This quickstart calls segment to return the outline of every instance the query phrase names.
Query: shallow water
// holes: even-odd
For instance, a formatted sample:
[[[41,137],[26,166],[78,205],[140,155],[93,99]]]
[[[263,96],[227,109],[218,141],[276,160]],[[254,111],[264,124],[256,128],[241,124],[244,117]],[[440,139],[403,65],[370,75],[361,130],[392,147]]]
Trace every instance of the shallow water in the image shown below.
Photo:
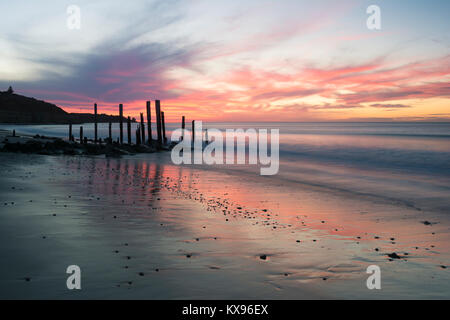
[[[279,171],[276,177],[309,185],[349,192],[350,196],[364,195],[400,203],[420,210],[446,213],[450,212],[450,202],[447,197],[450,192],[450,123],[233,123],[203,123],[203,128],[216,128],[222,130],[243,128],[268,129],[275,128],[280,130],[280,150]],[[15,129],[19,132],[30,134],[41,134],[50,136],[67,137],[68,125],[32,125],[28,126],[0,125],[0,128]],[[226,170],[237,169],[255,173],[260,166],[228,166]],[[84,124],[84,135],[93,138],[93,124]],[[107,137],[108,124],[99,124],[99,137]],[[180,124],[168,123],[166,136],[170,137],[171,133]],[[113,124],[113,137],[117,137],[119,132],[118,124]],[[74,124],[73,131],[77,137],[78,126]],[[133,133],[138,124],[132,124]],[[153,122],[153,135],[156,126]],[[134,142],[135,135],[131,134]]]
[[[5,261],[0,279],[3,297],[128,298],[200,298],[295,299],[314,298],[448,298],[450,280],[448,270],[450,252],[449,225],[443,214],[419,211],[404,205],[361,196],[349,198],[347,192],[302,184],[275,177],[261,177],[250,172],[219,170],[210,167],[174,166],[167,152],[114,159],[105,159],[101,157],[55,157],[2,154],[2,201],[6,203],[2,212],[2,234],[11,249],[1,248]],[[74,294],[65,289],[63,268],[69,264],[80,264],[84,273],[84,291]],[[366,267],[373,264],[380,266],[382,273],[382,291],[366,289]],[[403,258],[390,261],[387,254],[396,252]],[[22,281],[25,276],[33,277],[31,282]],[[432,221],[432,225],[423,224],[424,220]]]
[[[224,288],[213,296],[219,298],[305,298],[309,296],[351,298],[448,298],[450,253],[449,193],[450,189],[450,124],[419,124],[415,123],[387,124],[244,124],[208,124],[208,128],[280,128],[280,171],[276,176],[259,176],[259,166],[240,165],[222,166],[192,165],[176,166],[171,163],[170,154],[142,154],[122,159],[110,159],[79,157],[50,157],[44,168],[54,180],[49,179],[44,185],[60,199],[70,194],[78,194],[76,200],[70,200],[73,207],[72,218],[80,219],[93,232],[102,224],[106,229],[97,236],[98,240],[111,242],[111,228],[138,243],[139,267],[146,269],[148,255],[156,256],[160,264],[151,263],[151,268],[158,266],[174,272],[167,278],[172,285],[168,290],[163,282],[159,282],[160,297],[175,298],[211,298],[208,288]],[[366,269],[369,264],[379,265],[383,273],[383,293],[375,293],[365,287]],[[65,126],[15,126],[18,132],[64,136]],[[189,288],[179,284],[179,276],[192,276],[200,282],[207,278],[210,286],[199,286],[192,280]],[[122,216],[124,224],[115,226],[101,221],[112,215]],[[154,298],[154,290],[150,295],[143,282],[136,296]],[[403,258],[391,262],[386,254],[396,252]],[[93,223],[76,216],[85,214],[96,216]],[[154,230],[162,224],[172,230],[166,234]],[[107,281],[120,281],[128,277],[115,275]],[[185,269],[186,253],[191,255],[189,268]],[[89,241],[76,240],[73,244],[82,243],[89,247]],[[218,277],[210,272],[221,270]],[[263,261],[258,257],[263,254],[268,258]],[[115,291],[111,297],[123,296]],[[243,286],[234,290],[231,284]],[[158,248],[148,243],[157,241]],[[67,210],[59,204],[58,210]],[[254,290],[260,294],[252,296]]]

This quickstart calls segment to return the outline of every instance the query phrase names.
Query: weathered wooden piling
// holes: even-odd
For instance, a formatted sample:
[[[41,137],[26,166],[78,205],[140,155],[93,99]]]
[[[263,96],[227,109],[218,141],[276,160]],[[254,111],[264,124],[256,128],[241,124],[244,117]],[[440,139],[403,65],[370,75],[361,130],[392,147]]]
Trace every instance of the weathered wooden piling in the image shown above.
[[[155,102],[155,106],[157,125],[157,137],[158,147],[162,147],[162,144],[161,119],[160,100],[156,100]]]
[[[112,143],[112,124],[113,123],[109,122],[109,143],[113,144]]]
[[[80,144],[83,144],[83,126],[80,126]]]
[[[94,121],[95,127],[94,138],[94,142],[97,143],[98,139],[98,133],[97,116],[97,103],[95,103],[94,106]]]
[[[148,101],[146,102],[147,120],[148,138],[148,144],[151,145],[152,140],[151,123],[151,110],[150,101]]]
[[[128,144],[131,145],[131,120],[130,116],[128,116],[127,121],[127,132],[128,140]]]
[[[143,113],[140,113],[141,129],[141,135],[142,143],[145,144],[145,127]]]
[[[192,136],[192,145],[194,145],[195,139],[195,120],[192,120],[192,134],[191,132]]]
[[[73,136],[72,135],[72,123],[69,123],[69,141],[72,141]]]
[[[167,142],[166,134],[165,125],[165,120],[164,113],[162,110],[161,115],[162,126],[163,140],[164,144],[168,143]]]
[[[182,131],[182,135],[180,139],[182,142],[184,139],[185,123],[185,116],[182,116],[182,126],[181,124]]]
[[[120,144],[123,144],[123,105],[121,104],[119,104],[119,114],[120,120],[119,118],[120,128]]]
[[[141,137],[140,135],[141,131],[139,125],[136,130],[136,145],[140,145],[141,143]]]

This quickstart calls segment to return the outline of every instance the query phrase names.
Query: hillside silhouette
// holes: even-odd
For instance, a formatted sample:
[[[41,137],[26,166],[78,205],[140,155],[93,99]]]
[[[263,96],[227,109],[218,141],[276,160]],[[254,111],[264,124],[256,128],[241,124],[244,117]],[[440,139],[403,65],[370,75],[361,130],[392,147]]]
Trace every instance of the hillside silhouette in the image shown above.
[[[54,104],[21,95],[14,93],[14,92],[11,86],[7,91],[0,91],[0,123],[44,124],[52,124],[85,123],[94,122],[94,114],[86,113],[69,113]],[[97,120],[99,123],[106,122],[119,122],[120,117],[111,115],[101,114],[97,114]],[[122,121],[126,121],[125,116]]]

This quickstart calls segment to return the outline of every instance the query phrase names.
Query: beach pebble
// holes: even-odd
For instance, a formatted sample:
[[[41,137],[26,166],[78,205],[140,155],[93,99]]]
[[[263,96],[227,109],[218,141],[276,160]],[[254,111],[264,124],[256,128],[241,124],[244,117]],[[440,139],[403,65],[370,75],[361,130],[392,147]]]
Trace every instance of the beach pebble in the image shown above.
[[[397,254],[394,252],[393,253],[386,255],[389,257],[393,259],[400,259],[401,257]]]

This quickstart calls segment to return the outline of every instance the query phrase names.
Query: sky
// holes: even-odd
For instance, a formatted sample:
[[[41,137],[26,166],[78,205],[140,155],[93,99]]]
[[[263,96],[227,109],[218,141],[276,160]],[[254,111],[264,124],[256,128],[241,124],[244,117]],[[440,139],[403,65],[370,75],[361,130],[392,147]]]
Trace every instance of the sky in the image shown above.
[[[343,0],[337,1],[267,0],[195,0],[131,1],[102,0],[41,1],[0,1],[0,90],[6,90],[10,84],[17,93],[52,102],[69,112],[93,112],[93,104],[98,103],[100,113],[118,114],[118,103],[124,103],[124,114],[136,117],[145,110],[145,101],[159,99],[168,121],[178,121],[183,114],[189,119],[209,121],[450,121],[450,1],[446,0]],[[381,30],[370,30],[365,23],[370,15],[366,11],[371,4],[380,7]],[[80,7],[80,29],[69,29],[67,23],[71,16],[66,10],[71,4]]]

